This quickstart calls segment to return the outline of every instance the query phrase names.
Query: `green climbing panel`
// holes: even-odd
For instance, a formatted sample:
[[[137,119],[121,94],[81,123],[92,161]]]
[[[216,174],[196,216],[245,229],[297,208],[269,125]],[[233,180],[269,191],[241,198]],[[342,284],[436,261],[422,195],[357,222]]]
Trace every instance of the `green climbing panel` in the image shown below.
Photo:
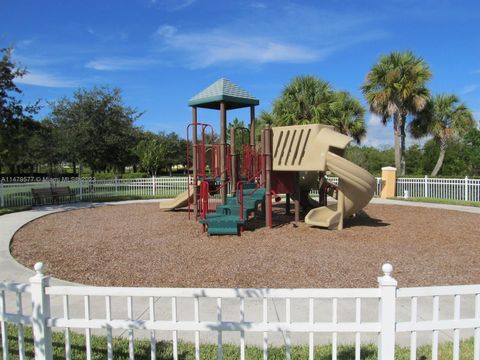
[[[256,188],[256,183],[248,183],[243,186],[243,217],[241,220],[240,211],[240,206],[237,197],[228,197],[226,205],[217,206],[215,213],[207,214],[206,219],[199,220],[201,224],[207,224],[208,232],[209,235],[226,235],[231,234],[235,235],[239,234],[240,225],[245,224],[249,215],[255,211],[260,203],[264,202],[265,192],[265,188]]]

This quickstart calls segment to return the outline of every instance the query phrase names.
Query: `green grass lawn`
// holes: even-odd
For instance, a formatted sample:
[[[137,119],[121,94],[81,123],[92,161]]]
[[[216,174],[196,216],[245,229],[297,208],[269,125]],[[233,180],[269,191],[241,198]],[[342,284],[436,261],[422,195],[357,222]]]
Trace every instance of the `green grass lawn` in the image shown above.
[[[480,202],[468,201],[460,200],[438,199],[440,198],[418,197],[413,197],[405,198],[401,197],[397,197],[393,199],[399,200],[415,202],[419,202],[436,203],[452,205],[459,205],[476,207],[480,207]]]
[[[119,188],[117,192],[113,187],[109,188],[104,186],[98,186],[93,189],[93,191],[84,190],[82,198],[82,201],[91,202],[121,201],[128,200],[150,199],[171,198],[175,197],[183,191],[176,188],[165,188],[158,191],[155,196],[152,195],[151,190],[147,191],[131,189]],[[5,198],[5,208],[0,208],[0,210],[5,209],[11,209],[7,212],[21,211],[25,210],[25,206],[14,206],[17,204],[27,204],[31,203],[31,189],[19,188],[11,188],[7,189],[3,189]],[[79,199],[78,194],[76,199]]]
[[[108,202],[125,201],[132,200],[153,199],[170,198],[175,196],[150,196],[130,195],[118,194],[120,195],[103,194],[98,194],[90,200],[85,200],[82,202]],[[11,213],[29,210],[31,210],[33,206],[18,206],[14,207],[10,207],[0,208],[0,216]]]
[[[85,337],[80,334],[71,332],[70,336],[72,353],[72,359],[82,359],[86,358],[85,349]],[[105,336],[91,336],[92,359],[105,359],[107,355],[107,342]],[[18,337],[17,327],[13,325],[8,325],[8,342],[10,359],[18,359]],[[61,359],[65,358],[64,346],[65,342],[63,332],[53,332],[53,351],[54,359]],[[124,338],[113,338],[114,359],[128,359],[128,341]],[[150,359],[150,342],[145,340],[135,340],[135,359]],[[180,359],[195,359],[195,348],[193,343],[179,342],[178,349]],[[167,341],[157,342],[157,359],[172,359],[172,343]],[[223,358],[227,360],[235,360],[240,358],[240,351],[239,346],[226,343],[223,347]],[[314,348],[315,360],[331,360],[332,345],[321,345]],[[473,338],[461,342],[461,360],[473,359],[473,351],[474,347]],[[355,350],[353,345],[341,345],[337,351],[339,360],[349,360],[355,358]],[[217,359],[217,346],[212,344],[201,344],[201,359]],[[361,358],[366,360],[377,359],[377,347],[371,344],[361,346]],[[261,347],[253,346],[246,346],[246,359],[258,360],[263,359],[263,351]],[[308,359],[308,346],[292,346],[291,353],[291,359]],[[26,358],[33,358],[33,343],[31,327],[25,327],[26,351]],[[439,360],[452,359],[452,343],[443,343],[439,349]],[[278,360],[286,358],[284,347],[269,347],[269,359]],[[417,359],[431,359],[431,346],[422,346],[417,349]],[[397,347],[395,359],[400,360],[410,359],[409,349],[404,347]]]
[[[170,194],[155,196],[128,195],[123,193],[119,193],[118,195],[113,195],[110,193],[98,193],[90,199],[86,199],[82,202],[107,202],[122,201],[133,200],[152,199],[171,198],[177,195],[170,195]],[[0,208],[0,216],[11,213],[29,210],[31,210],[33,206],[16,206],[10,207]]]
[[[33,207],[29,206],[19,206],[17,207],[12,207],[0,208],[0,216],[3,215],[16,212],[29,210]]]

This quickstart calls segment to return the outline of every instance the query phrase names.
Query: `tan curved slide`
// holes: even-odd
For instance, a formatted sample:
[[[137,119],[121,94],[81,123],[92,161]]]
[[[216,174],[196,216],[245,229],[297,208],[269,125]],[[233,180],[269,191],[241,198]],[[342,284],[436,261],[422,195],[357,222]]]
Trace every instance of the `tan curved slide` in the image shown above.
[[[369,172],[338,155],[328,152],[326,156],[326,167],[338,176],[339,180],[338,189],[339,190],[339,199],[336,204],[329,205],[325,207],[315,208],[308,213],[305,218],[305,222],[308,224],[321,227],[329,227],[338,226],[343,219],[352,215],[367,205],[373,196],[376,185],[376,180]],[[343,202],[343,210],[341,207]]]
[[[373,196],[376,184],[375,178],[367,171],[336,154],[338,152],[343,153],[344,148],[354,139],[336,131],[330,126],[315,124],[302,125],[279,127],[273,127],[273,171],[324,171],[329,170],[339,177],[338,194],[338,203],[324,207],[314,208],[306,215],[305,222],[314,226],[327,227],[337,226],[340,230],[343,226],[343,219],[350,216],[367,205]]]
[[[159,206],[161,210],[174,210],[179,208],[186,207],[188,204],[189,199],[193,199],[193,195],[194,195],[193,191],[190,191],[190,197],[188,191],[189,190],[186,190],[173,199],[162,201],[161,201]]]

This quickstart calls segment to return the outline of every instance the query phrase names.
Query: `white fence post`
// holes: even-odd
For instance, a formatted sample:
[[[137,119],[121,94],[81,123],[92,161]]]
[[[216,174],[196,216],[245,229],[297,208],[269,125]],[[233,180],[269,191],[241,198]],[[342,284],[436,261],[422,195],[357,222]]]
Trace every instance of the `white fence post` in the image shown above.
[[[4,192],[4,185],[2,180],[0,183],[0,207],[5,207]]]
[[[79,200],[81,201],[83,200],[83,196],[82,181],[81,177],[79,175]]]
[[[428,177],[429,176],[425,175],[424,180],[424,197],[428,197]]]
[[[154,197],[156,194],[156,180],[155,176],[152,176],[152,193]]]
[[[115,176],[115,181],[114,183],[115,193],[119,192],[118,191],[118,178],[119,177]]]
[[[51,328],[47,326],[46,320],[50,317],[50,299],[45,293],[45,289],[49,284],[49,276],[45,276],[43,273],[43,263],[40,262],[35,264],[34,268],[37,273],[29,279],[31,286],[32,314],[32,324],[35,360],[52,360],[52,345]]]
[[[387,263],[382,266],[382,271],[384,272],[384,276],[378,278],[381,299],[380,300],[379,318],[380,324],[380,332],[378,354],[378,358],[384,360],[394,360],[395,349],[396,317],[395,319],[396,309],[396,297],[397,281],[389,275],[393,272],[392,264]]]
[[[465,187],[464,200],[467,201],[468,201],[469,198],[468,193],[468,176],[466,176],[465,179]]]

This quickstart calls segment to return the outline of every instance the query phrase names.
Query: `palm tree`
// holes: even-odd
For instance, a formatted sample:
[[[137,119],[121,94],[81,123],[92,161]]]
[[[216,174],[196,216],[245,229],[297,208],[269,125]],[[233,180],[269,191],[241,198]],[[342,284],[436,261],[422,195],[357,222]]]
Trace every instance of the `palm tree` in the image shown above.
[[[360,143],[361,139],[366,133],[364,118],[365,111],[358,100],[354,98],[347,92],[337,92],[332,89],[329,83],[314,76],[298,76],[291,81],[284,89],[280,97],[274,101],[272,113],[270,118],[276,126],[298,125],[305,124],[325,124],[333,126],[338,131],[353,137],[357,143]]]
[[[255,133],[256,143],[259,145],[261,142],[261,133],[264,128],[268,125],[272,125],[274,122],[274,118],[271,112],[266,112],[268,111],[263,110],[257,118],[256,116],[255,123],[256,121],[255,128]]]
[[[314,76],[297,76],[284,88],[280,97],[274,101],[272,113],[275,119],[274,124],[278,126],[299,125],[303,124],[318,123],[325,119],[328,113],[329,105],[333,97],[333,91],[329,83]]]
[[[409,130],[413,137],[418,138],[428,135],[431,135],[439,145],[440,150],[438,160],[430,176],[436,176],[442,167],[447,147],[450,140],[456,136],[463,136],[469,130],[476,127],[472,112],[467,108],[465,104],[461,103],[458,97],[452,94],[442,94],[436,96],[427,103],[424,110],[419,113],[409,125]]]
[[[365,110],[358,100],[345,91],[334,92],[334,98],[330,105],[330,113],[327,122],[328,124],[333,126],[339,132],[350,136],[359,144],[364,136],[366,135],[366,131],[364,118]]]
[[[362,91],[369,105],[371,112],[382,117],[382,121],[385,126],[393,118],[395,154],[395,165],[400,175],[405,175],[405,131],[407,116],[419,113],[425,106],[429,97],[429,92],[425,85],[432,75],[428,66],[422,58],[416,56],[410,51],[403,52],[393,52],[380,58],[379,62],[373,66],[367,75],[365,83],[362,87]]]

